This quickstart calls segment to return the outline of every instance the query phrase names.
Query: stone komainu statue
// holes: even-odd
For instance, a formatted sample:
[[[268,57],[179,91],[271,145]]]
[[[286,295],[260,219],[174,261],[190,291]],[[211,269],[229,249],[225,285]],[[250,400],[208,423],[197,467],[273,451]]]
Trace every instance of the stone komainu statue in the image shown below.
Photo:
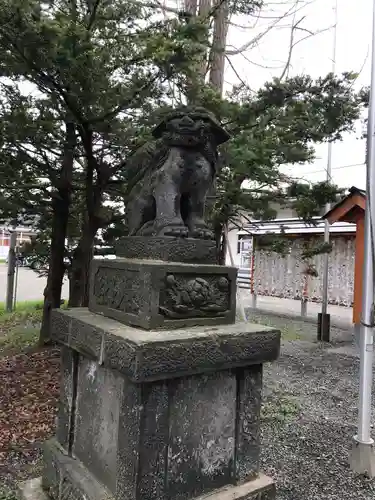
[[[214,235],[208,228],[204,218],[206,197],[214,181],[218,158],[217,147],[228,140],[230,136],[221,126],[214,116],[203,108],[186,108],[174,110],[152,131],[155,141],[145,145],[133,154],[128,169],[128,188],[126,200],[126,223],[129,236],[166,236],[211,239]]]

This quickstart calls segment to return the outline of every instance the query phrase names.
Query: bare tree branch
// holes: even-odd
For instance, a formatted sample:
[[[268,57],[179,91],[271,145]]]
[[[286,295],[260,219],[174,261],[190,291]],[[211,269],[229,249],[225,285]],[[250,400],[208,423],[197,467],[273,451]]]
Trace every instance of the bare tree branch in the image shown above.
[[[226,55],[230,56],[239,54],[247,50],[255,45],[283,20],[292,15],[294,15],[304,8],[308,5],[314,2],[314,0],[311,0],[303,3],[303,5],[300,5],[301,0],[295,0],[293,4],[285,13],[280,16],[276,17],[272,23],[261,33],[260,33],[254,38],[250,40],[240,47],[229,50],[226,51]]]
[[[282,72],[279,78],[281,80],[286,76],[288,76],[289,69],[291,65],[291,61],[293,50],[298,44],[307,39],[322,33],[330,30],[334,26],[330,26],[322,29],[315,32],[299,27],[300,22],[302,22],[305,17],[303,17],[292,26],[291,31],[290,38],[290,42],[287,60]],[[294,35],[297,30],[303,31],[309,34],[296,41],[294,41]]]
[[[247,50],[258,43],[262,38],[266,35],[283,19],[289,15],[290,15],[292,8],[291,8],[282,16],[278,18],[272,23],[268,26],[266,30],[259,34],[254,38],[250,40],[240,47],[241,48],[231,50],[227,50],[226,53],[227,56],[237,55]]]
[[[241,83],[243,86],[247,86],[246,82],[242,79],[238,72],[235,68],[233,64],[228,56],[225,56],[228,63],[238,79]]]

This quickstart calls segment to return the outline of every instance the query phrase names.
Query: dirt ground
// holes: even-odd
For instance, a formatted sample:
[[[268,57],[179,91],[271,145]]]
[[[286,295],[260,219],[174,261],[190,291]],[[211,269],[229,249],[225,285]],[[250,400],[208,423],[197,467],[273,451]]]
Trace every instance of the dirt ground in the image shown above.
[[[277,500],[368,500],[375,497],[375,482],[353,474],[350,470],[348,463],[351,441],[356,429],[358,390],[358,367],[359,361],[350,333],[335,331],[333,344],[324,347],[315,341],[315,325],[282,319],[276,324],[282,331],[284,337],[280,359],[275,363],[266,365],[264,371],[264,402],[262,411],[263,429],[262,471],[274,478],[277,483]],[[12,489],[18,480],[39,474],[40,442],[53,434],[59,385],[59,349],[45,349],[41,351],[30,350],[14,355],[3,356],[0,361],[0,486]],[[278,321],[274,318],[252,317],[254,321],[272,324]],[[0,491],[0,499],[5,497]]]
[[[2,355],[0,359],[0,500],[9,489],[13,489],[18,481],[39,474],[40,450],[40,443],[52,435],[54,430],[60,379],[59,349],[25,349],[22,353]]]

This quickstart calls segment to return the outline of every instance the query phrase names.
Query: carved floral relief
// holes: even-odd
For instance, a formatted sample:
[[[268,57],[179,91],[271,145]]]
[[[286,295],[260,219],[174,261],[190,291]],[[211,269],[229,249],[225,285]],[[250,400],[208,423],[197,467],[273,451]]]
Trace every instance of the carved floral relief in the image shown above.
[[[222,315],[228,311],[230,307],[230,283],[226,276],[191,277],[193,276],[168,274],[165,280],[165,287],[161,292],[159,309],[162,314],[171,318],[202,316],[215,316]]]

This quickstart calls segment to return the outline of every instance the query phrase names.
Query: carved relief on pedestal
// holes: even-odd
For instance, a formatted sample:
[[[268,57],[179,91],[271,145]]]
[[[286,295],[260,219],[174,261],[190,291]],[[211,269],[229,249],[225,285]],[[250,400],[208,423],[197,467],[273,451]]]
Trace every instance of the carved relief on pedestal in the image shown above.
[[[140,276],[139,271],[130,269],[120,272],[116,268],[103,267],[99,267],[94,278],[94,287],[93,292],[96,302],[99,306],[103,306],[131,314],[139,314],[140,310],[141,294],[139,293],[141,289]]]
[[[219,316],[225,314],[230,309],[230,287],[229,280],[224,276],[208,275],[204,277],[198,277],[181,274],[168,274],[165,280],[165,287],[161,290],[159,307],[160,313],[167,317],[172,318]]]

